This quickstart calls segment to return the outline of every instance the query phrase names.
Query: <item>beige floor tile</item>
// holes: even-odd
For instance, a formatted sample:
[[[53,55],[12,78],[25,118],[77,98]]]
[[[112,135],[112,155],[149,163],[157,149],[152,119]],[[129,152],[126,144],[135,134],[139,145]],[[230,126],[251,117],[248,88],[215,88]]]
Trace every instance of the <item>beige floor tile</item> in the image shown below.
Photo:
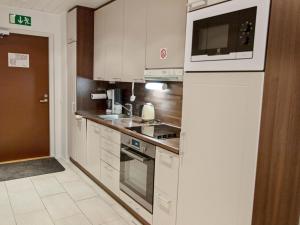
[[[75,201],[83,200],[89,198],[95,197],[97,195],[95,191],[88,185],[82,181],[75,181],[71,182],[65,183],[63,185],[65,189]]]
[[[16,220],[18,225],[52,225],[54,224],[51,219],[46,210],[41,210],[43,211],[37,211],[29,213],[21,214],[17,214],[16,216]]]
[[[13,214],[9,200],[5,185],[3,184],[5,183],[0,183],[0,224],[3,225],[15,225],[15,222]]]
[[[68,217],[78,214],[80,214],[80,211],[74,202],[70,197],[68,194],[64,193],[60,194],[59,194],[42,198],[42,200],[51,217],[55,220],[57,220]]]
[[[23,192],[9,193],[9,196],[13,211],[16,214],[23,213],[27,213],[35,211],[40,211],[44,209],[44,206],[39,196],[35,190],[27,190]]]
[[[1,220],[0,224],[3,225],[14,225],[16,224],[14,218],[12,211],[10,207],[10,205],[5,205],[7,206],[1,205],[0,206],[0,222]]]
[[[69,182],[76,181],[80,180],[79,176],[76,173],[69,169],[66,169],[68,170],[58,173],[55,174],[56,177],[60,183],[64,183]]]
[[[129,224],[122,220],[116,220],[118,221],[114,221],[107,223],[103,224],[105,225],[127,225]],[[140,225],[138,224],[137,224],[135,225]]]
[[[102,199],[99,197],[95,197],[97,198],[93,198],[77,202],[77,203],[79,207],[82,211],[92,223],[94,225],[100,225],[111,222],[115,221],[120,220],[120,218],[118,214]]]
[[[83,214],[80,214],[76,215],[66,218],[61,219],[56,221],[55,224],[56,225],[91,225],[91,224]]]
[[[38,193],[41,197],[43,197],[56,194],[65,192],[64,188],[62,186],[57,180],[55,177],[49,176],[43,176],[45,177],[36,178],[32,180],[33,183]]]
[[[34,187],[30,179],[28,178],[21,178],[23,179],[19,179],[8,181],[5,182],[9,195],[10,193],[14,193],[23,192],[29,190],[34,190]]]

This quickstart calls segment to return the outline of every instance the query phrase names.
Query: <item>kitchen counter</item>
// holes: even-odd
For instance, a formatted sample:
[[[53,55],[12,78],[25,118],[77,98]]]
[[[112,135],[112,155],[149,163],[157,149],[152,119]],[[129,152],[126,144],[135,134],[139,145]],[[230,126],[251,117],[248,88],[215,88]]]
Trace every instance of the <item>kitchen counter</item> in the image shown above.
[[[131,136],[149,143],[167,150],[176,154],[179,154],[179,147],[180,139],[178,138],[169,139],[165,140],[160,140],[146,136],[147,135],[140,134],[136,132],[135,132],[125,128],[130,127],[145,125],[143,123],[137,122],[141,119],[138,117],[126,118],[114,120],[113,121],[109,120],[105,120],[98,117],[97,115],[103,115],[106,113],[102,111],[89,112],[85,111],[78,111],[76,114],[81,116],[89,120],[93,121],[97,123],[111,128],[120,132]]]

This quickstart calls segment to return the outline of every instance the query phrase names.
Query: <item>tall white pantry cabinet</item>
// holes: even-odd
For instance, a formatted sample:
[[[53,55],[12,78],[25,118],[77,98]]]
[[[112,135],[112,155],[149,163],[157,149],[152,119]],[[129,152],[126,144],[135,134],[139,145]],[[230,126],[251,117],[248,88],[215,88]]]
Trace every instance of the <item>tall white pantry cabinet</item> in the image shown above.
[[[86,131],[86,119],[75,115],[77,109],[76,104],[76,88],[77,66],[77,13],[77,9],[75,8],[67,14],[67,61],[68,65],[67,69],[68,75],[68,104],[67,108],[68,118],[68,140],[69,156],[84,166],[86,163],[86,158],[85,153],[86,139],[85,135]]]
[[[256,169],[261,113],[264,73],[207,73],[197,74],[193,73],[184,75],[183,110],[182,139],[181,143],[177,216],[177,225],[251,225],[252,211],[254,196]]]

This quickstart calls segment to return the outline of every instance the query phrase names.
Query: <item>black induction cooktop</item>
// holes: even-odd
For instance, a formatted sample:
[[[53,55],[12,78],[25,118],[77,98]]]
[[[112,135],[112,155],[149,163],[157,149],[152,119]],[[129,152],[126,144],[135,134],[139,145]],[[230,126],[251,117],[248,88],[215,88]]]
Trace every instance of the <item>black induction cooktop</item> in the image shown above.
[[[158,125],[148,125],[132,127],[126,128],[128,129],[147,136],[157,139],[166,139],[179,138],[180,136],[180,128],[171,126],[166,124],[160,124]]]

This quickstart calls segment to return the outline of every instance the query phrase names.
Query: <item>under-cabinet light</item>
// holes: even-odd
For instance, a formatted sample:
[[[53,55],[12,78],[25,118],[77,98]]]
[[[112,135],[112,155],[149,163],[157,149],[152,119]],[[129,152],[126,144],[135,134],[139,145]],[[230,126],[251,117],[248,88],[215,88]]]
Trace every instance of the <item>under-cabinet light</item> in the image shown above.
[[[147,88],[145,89],[154,90],[166,90],[168,88],[166,83],[150,82],[152,83],[146,83],[145,87]]]

